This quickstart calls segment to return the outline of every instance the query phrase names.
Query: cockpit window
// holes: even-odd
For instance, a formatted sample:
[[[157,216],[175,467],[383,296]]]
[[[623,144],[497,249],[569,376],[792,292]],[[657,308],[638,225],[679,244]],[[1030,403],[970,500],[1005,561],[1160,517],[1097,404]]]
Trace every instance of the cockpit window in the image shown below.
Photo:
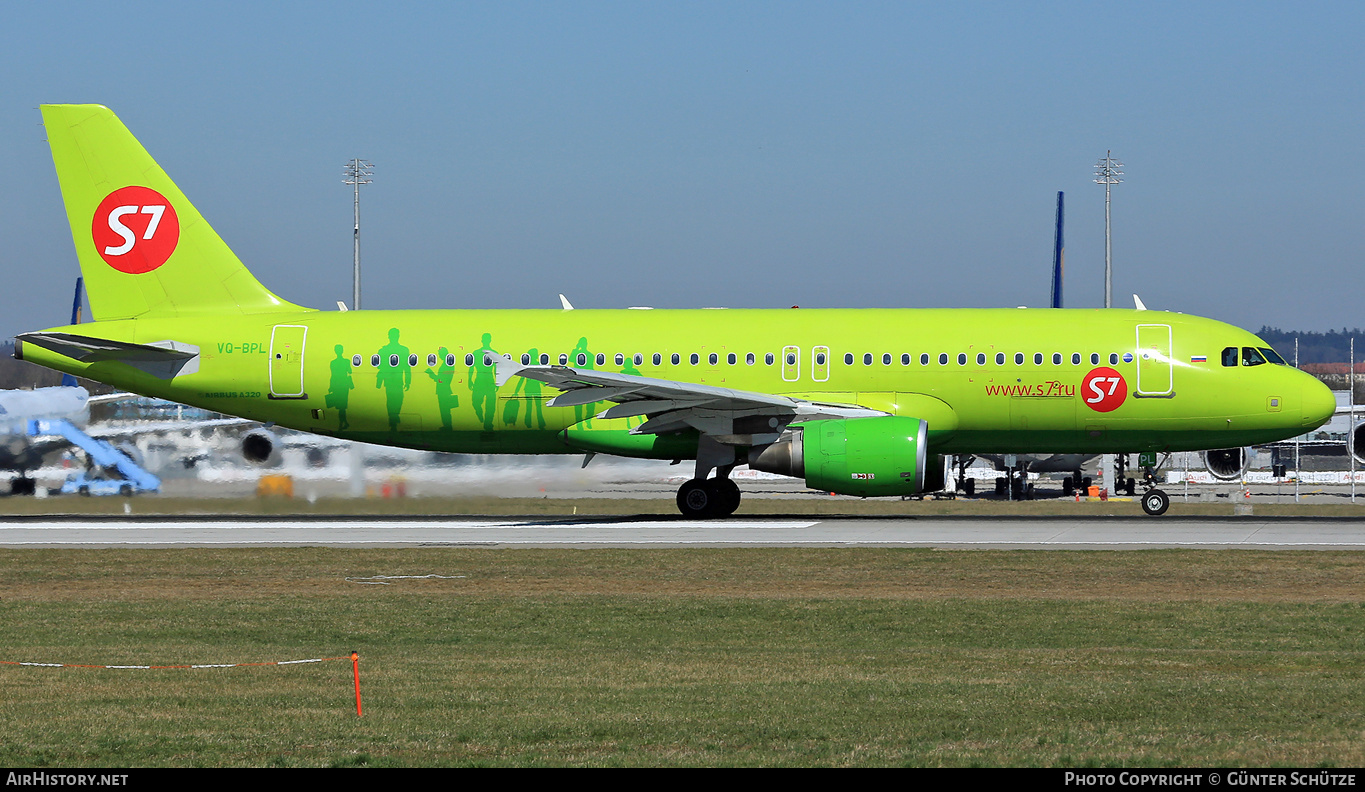
[[[1256,348],[1250,347],[1242,347],[1242,366],[1255,366],[1265,364],[1266,360]]]
[[[1222,366],[1227,367],[1234,367],[1238,365],[1238,347],[1227,347],[1222,350],[1221,359]]]
[[[1269,363],[1280,365],[1287,365],[1286,361],[1277,353],[1272,348],[1258,348]]]

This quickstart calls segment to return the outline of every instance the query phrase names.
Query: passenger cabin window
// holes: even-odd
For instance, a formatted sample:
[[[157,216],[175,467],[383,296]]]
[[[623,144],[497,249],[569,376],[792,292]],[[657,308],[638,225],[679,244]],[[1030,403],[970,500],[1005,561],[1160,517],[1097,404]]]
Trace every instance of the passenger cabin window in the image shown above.
[[[671,364],[676,366],[680,364],[680,355],[677,353],[673,353],[671,356]]]
[[[1061,365],[1062,361],[1062,355],[1059,353],[1054,353],[1052,357],[1052,361],[1053,365]]]
[[[872,365],[872,353],[864,353],[863,358],[863,365]]]
[[[698,353],[692,353],[689,358],[690,363],[693,365],[698,365],[700,358]]]
[[[884,353],[882,356],[882,365],[891,365],[892,361],[892,355],[888,353]]]
[[[472,353],[467,353],[465,357],[465,366],[474,366],[474,357]],[[375,356],[375,365],[378,365],[378,356]]]
[[[978,353],[976,358],[976,362],[978,366],[984,366],[986,362],[986,355],[983,353]]]
[[[353,356],[352,361],[354,367],[360,367],[362,363],[362,359],[361,355],[357,354]]]
[[[605,364],[605,355],[602,353],[597,353],[595,357],[595,362],[597,366],[601,366]]]
[[[1025,357],[1023,353],[1016,353],[1014,359],[1015,365],[1023,365]]]
[[[1079,365],[1081,362],[1081,357],[1080,353],[1073,353],[1071,359],[1072,365]]]
[[[825,353],[821,352],[817,352],[815,359],[817,365],[821,366],[825,365],[827,359]]]
[[[927,353],[922,353],[920,359],[920,365],[924,366],[928,366],[930,362],[930,355]]]
[[[616,353],[614,357],[614,361],[615,365],[620,366],[624,364],[624,355],[621,353]]]
[[[737,358],[735,353],[728,353],[727,358],[727,363],[730,365],[735,365],[737,362]]]
[[[710,353],[708,357],[708,363],[713,366],[718,363],[718,355],[715,353]]]
[[[796,364],[796,355],[790,352],[786,354],[786,365],[790,366]]]
[[[1253,366],[1262,365],[1266,363],[1265,359],[1257,349],[1252,347],[1242,347],[1242,366]]]
[[[659,353],[653,353],[651,360],[653,365],[657,366],[661,365],[662,359],[662,355]]]
[[[1005,361],[1005,353],[997,353],[995,359],[996,365],[1004,365]]]
[[[427,355],[427,367],[435,367],[437,364],[437,355],[433,353]],[[527,356],[523,354],[523,364],[527,363]]]
[[[390,367],[398,367],[400,360],[398,354],[390,354],[388,363]]]
[[[558,357],[559,365],[568,365],[568,355],[565,353],[561,353]]]
[[[1119,357],[1117,353],[1111,353],[1109,356],[1109,365],[1118,365]]]
[[[746,353],[745,361],[747,365],[754,365],[756,362],[756,357],[754,353]]]
[[[633,364],[636,366],[642,365],[644,357],[642,353],[635,353],[633,356]]]
[[[774,353],[765,353],[765,364],[771,366],[774,362]]]
[[[381,357],[377,354],[371,355],[371,367],[379,367]],[[472,365],[472,358],[471,356],[470,364]]]
[[[539,365],[549,365],[549,355],[546,353],[541,353],[539,356]],[[453,361],[453,356],[448,356],[449,360]]]
[[[844,357],[844,364],[850,366],[854,364],[854,355],[851,353],[846,353]]]
[[[947,353],[940,353],[938,360],[939,365],[947,365],[949,357]]]
[[[1034,353],[1034,365],[1043,365],[1043,353]]]
[[[901,365],[906,366],[910,365],[911,361],[911,357],[909,353],[903,353],[901,356]]]
[[[1091,365],[1098,365],[1100,360],[1100,355],[1097,353],[1091,353],[1090,359]]]
[[[957,362],[959,366],[966,365],[967,357],[965,353],[959,353],[957,357]]]

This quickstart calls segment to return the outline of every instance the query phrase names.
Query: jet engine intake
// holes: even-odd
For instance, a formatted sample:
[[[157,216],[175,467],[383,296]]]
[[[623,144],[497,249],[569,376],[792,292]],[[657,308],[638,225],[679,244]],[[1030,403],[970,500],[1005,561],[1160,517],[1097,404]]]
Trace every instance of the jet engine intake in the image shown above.
[[[244,457],[253,464],[262,465],[278,461],[279,438],[273,433],[264,429],[256,429],[243,436],[242,443],[242,452]]]
[[[1206,470],[1213,476],[1220,480],[1233,480],[1241,478],[1248,468],[1251,453],[1245,448],[1222,449],[1212,450],[1204,452]]]

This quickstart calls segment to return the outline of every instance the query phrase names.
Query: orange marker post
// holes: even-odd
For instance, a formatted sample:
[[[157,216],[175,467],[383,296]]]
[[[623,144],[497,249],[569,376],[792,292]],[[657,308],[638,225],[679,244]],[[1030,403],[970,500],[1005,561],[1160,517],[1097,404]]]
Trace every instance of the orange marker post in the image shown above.
[[[351,658],[353,662],[353,671],[356,701],[356,705],[357,717],[362,717],[362,712],[360,686],[358,668],[358,653],[352,651]]]

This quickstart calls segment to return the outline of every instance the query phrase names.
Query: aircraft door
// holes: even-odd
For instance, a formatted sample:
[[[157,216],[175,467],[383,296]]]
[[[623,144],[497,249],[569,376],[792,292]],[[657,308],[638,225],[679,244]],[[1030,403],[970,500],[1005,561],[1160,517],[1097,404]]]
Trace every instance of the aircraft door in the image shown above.
[[[295,325],[276,325],[272,331],[269,368],[270,389],[269,399],[303,399],[308,396],[304,392],[303,377],[304,353],[307,327]]]
[[[1137,326],[1137,384],[1134,397],[1156,397],[1169,398],[1174,397],[1171,326],[1162,324],[1143,324]]]

